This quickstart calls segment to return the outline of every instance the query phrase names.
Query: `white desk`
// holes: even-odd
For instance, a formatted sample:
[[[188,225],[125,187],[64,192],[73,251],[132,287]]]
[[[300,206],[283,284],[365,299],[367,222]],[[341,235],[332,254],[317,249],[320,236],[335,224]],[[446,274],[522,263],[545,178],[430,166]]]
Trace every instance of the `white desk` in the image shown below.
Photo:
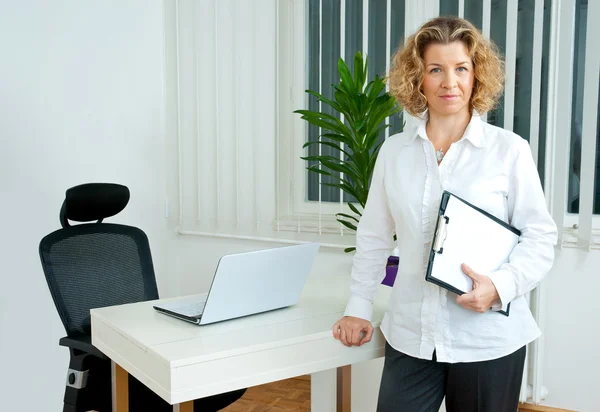
[[[313,271],[299,303],[293,307],[205,326],[197,326],[160,314],[152,308],[154,301],[91,310],[92,344],[109,357],[114,362],[113,386],[116,402],[116,412],[127,411],[127,373],[131,374],[180,411],[192,411],[192,400],[237,389],[254,386],[306,374],[311,374],[338,368],[338,410],[349,411],[349,368],[341,367],[365,360],[375,359],[383,356],[385,342],[379,328],[389,295],[389,288],[382,286],[377,298],[373,314],[373,324],[376,329],[371,342],[360,347],[346,347],[332,337],[331,327],[343,314],[349,294],[349,276],[321,276]],[[313,405],[313,411],[320,410],[319,405]]]

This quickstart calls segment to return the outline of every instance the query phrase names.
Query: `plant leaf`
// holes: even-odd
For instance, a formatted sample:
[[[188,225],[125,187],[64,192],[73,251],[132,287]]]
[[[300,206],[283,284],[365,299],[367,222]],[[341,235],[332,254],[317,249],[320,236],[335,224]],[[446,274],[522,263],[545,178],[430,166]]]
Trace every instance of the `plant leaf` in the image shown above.
[[[346,253],[348,253],[356,250],[356,248],[354,247],[348,247],[350,248],[345,248],[344,251]]]
[[[374,80],[372,82],[372,87],[367,94],[368,103],[373,101],[380,95],[381,91],[385,88],[385,84],[381,78],[377,75],[376,75]]]
[[[362,216],[362,215],[354,205],[350,202],[347,203],[350,209],[355,213],[360,216]]]
[[[343,143],[348,147],[352,147],[352,140],[347,138],[348,137],[339,134],[331,133],[325,133],[320,136]]]
[[[334,95],[335,99],[340,102],[340,105],[347,108],[348,113],[360,113],[359,109],[357,105],[356,101],[353,96],[346,91],[337,86],[334,85],[335,90]],[[348,117],[348,119],[354,119],[354,117]]]
[[[314,117],[322,119],[326,119],[334,121],[339,121],[339,118],[333,116],[327,113],[314,111],[306,110],[297,110],[293,113],[298,113],[308,117]]]
[[[320,169],[318,165],[314,165],[306,168],[308,170],[312,172],[328,176],[335,177],[328,172],[321,169]]]
[[[305,168],[308,170],[319,174],[328,176],[340,182],[342,186],[340,187],[340,184],[335,184],[337,188],[341,188],[343,190],[347,190],[349,187],[352,191],[351,195],[354,196],[352,193],[355,193],[351,182],[341,177],[337,174],[333,174],[325,170],[321,169],[319,164],[314,164]],[[328,183],[321,183],[324,185],[333,185]]]
[[[372,79],[367,85],[363,93],[365,96],[366,98],[369,95],[370,91],[373,88],[374,82]]]
[[[349,142],[354,141],[352,137],[353,133],[346,125],[342,123],[337,118],[335,121],[325,120],[322,119],[317,116],[309,116],[303,115],[302,119],[306,120],[310,123],[318,127],[328,130],[334,131],[347,138]]]
[[[356,89],[355,84],[349,69],[347,65],[341,57],[338,61],[338,70],[340,75],[341,81],[340,86],[346,90],[350,94],[356,93]]]
[[[358,224],[359,220],[359,219],[353,216],[347,214],[341,213],[337,213],[336,216],[341,216],[346,218],[351,219],[357,222]]]
[[[335,172],[342,173],[347,176],[354,180],[358,180],[356,172],[351,164],[352,163],[342,163],[341,159],[330,156],[321,155],[316,155],[312,156],[307,156],[301,157],[301,159],[309,162],[314,161],[319,162],[323,166]]]
[[[303,148],[311,147],[327,148],[326,155],[301,157],[310,164],[307,170],[329,177],[322,185],[336,188],[353,198],[348,204],[355,216],[341,214],[337,215],[342,224],[350,224],[349,228],[355,230],[353,223],[357,223],[361,215],[360,210],[364,210],[368,198],[370,182],[381,145],[380,135],[386,128],[385,119],[398,113],[401,109],[392,96],[385,91],[385,81],[377,74],[372,80],[367,82],[369,63],[368,56],[358,51],[354,57],[354,67],[352,73],[344,60],[340,58],[337,62],[340,82],[332,85],[333,97],[328,98],[315,91],[306,90],[307,93],[330,108],[319,111],[299,110],[295,112],[301,115],[303,120],[321,129],[319,139],[304,143]]]
[[[323,161],[332,162],[342,162],[339,158],[328,155],[310,155],[312,156],[307,156],[301,157],[301,159],[309,161],[316,161],[325,162]]]
[[[338,163],[340,159],[335,159],[335,161],[330,160],[321,158],[319,160],[323,165],[332,170],[336,172],[343,173],[348,176],[355,181],[360,181],[360,173],[352,169],[351,163]]]
[[[364,118],[352,125],[354,129],[358,132],[366,125],[365,119]]]
[[[368,166],[368,160],[367,160],[369,155],[368,150],[362,150],[354,152],[352,157],[351,160],[356,164],[356,168],[357,170],[366,171],[366,167]]]
[[[344,113],[344,110],[338,103],[327,98],[317,92],[310,90],[306,90],[305,92],[310,94],[316,97],[318,101],[321,101],[325,103],[331,107],[335,110],[339,112],[342,112],[346,117],[347,113]]]
[[[355,54],[354,61],[354,79],[357,90],[360,94],[364,86],[365,81],[364,70],[364,64],[362,55],[360,51]]]
[[[382,95],[375,100],[372,104],[372,109],[368,115],[368,121],[367,130],[371,131],[384,121],[386,117],[393,113],[397,110],[397,106],[395,100],[388,95]],[[370,131],[366,133],[370,135]]]
[[[374,149],[368,164],[368,173],[371,177],[378,157],[379,151],[384,142],[379,142]]]
[[[358,197],[354,188],[348,185],[341,183],[343,184],[329,183],[322,183],[322,185],[323,185],[340,189],[346,193],[356,198]]]
[[[345,131],[351,133],[351,131],[339,118],[326,113],[304,110],[298,110],[294,112],[302,114],[302,119],[308,120],[309,122],[314,123],[317,121],[328,121],[332,123],[328,126],[331,128],[337,127],[341,131]]]
[[[334,148],[335,149],[347,155],[345,156],[350,156],[352,155],[348,152],[344,150],[338,145],[334,143],[326,141],[318,140],[320,141],[312,141],[306,142],[303,146],[303,148],[310,146],[310,145],[319,144]]]
[[[381,125],[369,133],[370,134],[366,137],[366,141],[365,145],[368,151],[369,150],[373,148],[373,147],[377,142],[377,140],[382,131],[383,131],[387,128],[391,127],[391,125],[387,124],[381,124]]]
[[[323,185],[337,185],[332,187],[341,188],[352,188],[352,184],[347,180],[344,179],[339,176],[329,174],[330,177],[337,180],[342,183],[320,183]],[[345,191],[347,190],[345,189],[341,189]]]
[[[356,231],[357,229],[355,225],[351,223],[341,219],[336,219],[337,221],[346,227],[352,230]]]

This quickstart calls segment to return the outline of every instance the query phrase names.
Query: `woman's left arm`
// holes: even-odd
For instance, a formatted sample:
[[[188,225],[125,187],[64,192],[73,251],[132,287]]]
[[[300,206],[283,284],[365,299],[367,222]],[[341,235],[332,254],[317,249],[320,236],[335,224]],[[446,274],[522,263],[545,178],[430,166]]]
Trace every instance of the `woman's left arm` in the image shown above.
[[[502,265],[500,269],[488,275],[496,288],[501,301],[493,306],[493,310],[506,309],[509,302],[535,288],[552,267],[554,259],[554,246],[557,240],[557,227],[547,209],[545,198],[539,177],[528,142],[523,139],[519,139],[517,152],[511,172],[507,199],[508,205],[508,215],[510,224],[521,231],[519,242],[509,257],[509,262]]]

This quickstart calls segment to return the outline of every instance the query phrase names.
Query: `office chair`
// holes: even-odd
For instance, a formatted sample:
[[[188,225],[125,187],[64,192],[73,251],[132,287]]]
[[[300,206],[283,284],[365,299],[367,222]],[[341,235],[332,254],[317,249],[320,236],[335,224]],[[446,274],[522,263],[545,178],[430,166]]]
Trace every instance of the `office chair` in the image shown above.
[[[39,251],[42,265],[52,298],[68,336],[59,339],[59,345],[70,348],[70,361],[64,399],[64,412],[94,411],[112,411],[111,384],[111,363],[109,358],[91,344],[90,309],[115,305],[158,299],[158,292],[148,239],[143,231],[135,227],[118,224],[103,223],[103,219],[116,215],[124,209],[131,197],[128,188],[119,184],[90,183],[68,188],[60,213],[60,221],[62,228],[47,235],[40,242]],[[130,411],[172,411],[172,407],[129,374]],[[204,412],[218,411],[239,399],[246,389],[194,400],[194,410]],[[70,225],[68,221],[95,222]]]

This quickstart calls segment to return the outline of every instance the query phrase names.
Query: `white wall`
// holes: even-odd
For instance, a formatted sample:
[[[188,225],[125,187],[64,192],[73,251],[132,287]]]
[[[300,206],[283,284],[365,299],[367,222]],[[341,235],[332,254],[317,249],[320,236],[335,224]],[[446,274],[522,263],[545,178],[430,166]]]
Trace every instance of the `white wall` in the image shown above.
[[[548,388],[549,394],[544,404],[557,407],[587,412],[600,411],[600,392],[598,388],[598,370],[600,370],[600,360],[596,355],[600,338],[600,323],[598,319],[598,291],[600,287],[600,251],[585,252],[577,249],[566,249],[557,253],[555,266],[545,281],[547,312],[545,328],[544,385]]]
[[[278,243],[221,238],[194,236],[182,236],[171,234],[167,247],[171,268],[166,270],[173,288],[169,293],[176,295],[207,292],[210,286],[219,258],[225,254],[243,252],[275,247],[281,247],[286,245]],[[314,263],[315,267],[319,267],[319,273],[326,273],[337,274],[350,271],[352,255],[345,253],[340,249],[321,247]]]
[[[29,0],[0,4],[0,48],[2,55],[0,66],[0,189],[3,229],[0,234],[2,263],[0,291],[0,397],[3,411],[61,411],[69,350],[58,346],[58,341],[65,333],[50,296],[39,261],[38,244],[43,236],[60,227],[58,214],[67,188],[84,182],[97,181],[119,182],[131,188],[131,200],[126,210],[112,220],[137,225],[146,231],[153,251],[157,274],[164,273],[166,254],[164,244],[166,230],[162,216],[165,181],[164,139],[161,125],[163,113],[162,5],[159,0],[124,0],[109,2],[82,2],[74,0],[57,2]],[[168,289],[159,275],[159,289]]]

